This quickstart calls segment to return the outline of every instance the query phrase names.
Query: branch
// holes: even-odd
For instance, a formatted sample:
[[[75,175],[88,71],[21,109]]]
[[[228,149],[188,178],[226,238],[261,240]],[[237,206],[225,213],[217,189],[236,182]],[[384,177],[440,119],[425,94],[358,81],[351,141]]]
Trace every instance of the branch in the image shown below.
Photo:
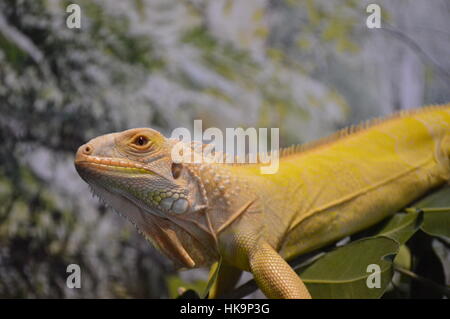
[[[429,287],[437,291],[438,291],[444,295],[448,298],[450,298],[450,289],[447,287],[440,285],[429,279],[421,276],[409,270],[402,268],[403,267],[394,266],[394,270],[400,273]]]
[[[384,27],[380,29],[390,34],[400,40],[412,49],[424,60],[433,66],[438,72],[442,76],[450,80],[450,72],[443,67],[436,61],[414,40],[408,36],[404,33],[389,26],[388,27]]]
[[[31,40],[17,29],[13,26],[9,25],[5,17],[0,12],[0,33],[8,40],[17,46],[21,50],[30,56],[34,62],[38,65],[43,61],[43,54]]]

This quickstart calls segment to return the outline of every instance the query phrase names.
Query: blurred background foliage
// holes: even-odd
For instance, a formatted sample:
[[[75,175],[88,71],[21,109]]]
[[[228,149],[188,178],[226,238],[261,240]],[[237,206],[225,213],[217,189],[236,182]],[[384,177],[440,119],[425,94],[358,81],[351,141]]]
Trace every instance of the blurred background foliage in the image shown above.
[[[368,1],[338,0],[271,1],[267,0],[195,0],[73,1],[51,0],[0,0],[0,297],[166,297],[173,294],[173,280],[178,281],[169,262],[157,253],[124,221],[91,197],[88,188],[76,174],[72,161],[77,147],[94,136],[131,127],[149,126],[168,134],[176,127],[192,127],[194,119],[203,119],[203,127],[280,127],[282,145],[300,143],[321,137],[343,126],[372,117],[426,104],[450,102],[450,3],[444,0],[410,1],[376,1],[382,8],[383,29],[368,29],[365,24]],[[71,263],[80,264],[82,271],[82,289],[66,289],[66,266]],[[81,29],[66,28],[66,8],[71,2],[81,6]],[[205,278],[204,272],[191,271],[180,275],[193,283]]]

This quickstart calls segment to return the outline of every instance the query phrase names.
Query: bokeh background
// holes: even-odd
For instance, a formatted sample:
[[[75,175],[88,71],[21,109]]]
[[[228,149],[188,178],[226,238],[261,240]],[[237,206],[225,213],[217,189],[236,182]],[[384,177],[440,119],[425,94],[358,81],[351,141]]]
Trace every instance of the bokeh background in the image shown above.
[[[92,197],[87,186],[76,174],[73,164],[74,151],[88,139],[108,132],[143,126],[153,127],[167,135],[176,127],[192,127],[194,119],[203,119],[203,127],[279,127],[282,146],[300,143],[321,137],[343,126],[403,109],[450,101],[450,0],[396,0],[376,1],[382,8],[382,29],[366,28],[366,6],[374,1],[339,0],[213,0],[137,0],[71,1],[49,0],[0,0],[0,298],[170,297],[181,280],[194,282],[205,279],[205,271],[192,271],[176,274],[168,260],[158,254],[128,223]],[[66,266],[72,263],[80,265],[82,272],[82,289],[66,288]],[[72,3],[81,5],[81,29],[68,29],[66,7]]]

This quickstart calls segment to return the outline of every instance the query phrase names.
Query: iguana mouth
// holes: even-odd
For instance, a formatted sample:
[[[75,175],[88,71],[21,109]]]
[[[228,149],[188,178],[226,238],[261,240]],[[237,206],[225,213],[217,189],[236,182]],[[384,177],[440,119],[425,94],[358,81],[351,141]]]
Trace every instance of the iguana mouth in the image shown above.
[[[116,171],[118,170],[139,173],[144,173],[155,174],[146,168],[145,165],[128,160],[118,159],[106,157],[101,157],[82,155],[81,157],[77,157],[75,161],[75,165],[80,167],[85,166],[89,166],[105,170],[112,170]]]
[[[89,176],[99,176],[102,180],[107,173],[112,181],[119,176],[122,178],[134,178],[138,175],[143,178],[147,175],[159,175],[147,169],[143,165],[135,162],[119,160],[111,158],[104,158],[89,156],[90,157],[83,156],[75,161],[75,165],[79,175],[88,180],[94,180],[97,178]],[[134,199],[133,197],[129,197],[124,191],[117,190],[122,196],[126,197],[144,210],[148,210],[148,208],[154,208],[156,215],[163,217],[167,214],[182,214],[191,210],[191,208],[185,194],[173,189],[169,189],[166,191],[159,191],[157,196],[159,196],[159,201],[153,201],[146,197],[147,191],[143,191],[141,198]],[[113,187],[111,182],[109,187]]]

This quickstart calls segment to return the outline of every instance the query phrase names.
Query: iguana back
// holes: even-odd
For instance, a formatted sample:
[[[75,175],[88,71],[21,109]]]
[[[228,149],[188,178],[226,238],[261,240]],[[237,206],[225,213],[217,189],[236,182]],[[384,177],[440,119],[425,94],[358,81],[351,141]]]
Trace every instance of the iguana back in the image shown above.
[[[286,228],[284,234],[277,243],[278,248],[283,257],[288,259],[370,226],[402,208],[432,189],[448,181],[450,172],[449,158],[450,152],[450,105],[428,107],[418,110],[402,112],[383,120],[377,120],[339,132],[332,136],[308,146],[289,150],[281,157],[279,171],[273,175],[260,175],[256,166],[243,165],[234,168],[235,174],[254,175],[259,177],[253,180],[254,188],[262,192],[262,198],[269,198],[266,214],[276,214],[278,218],[265,217],[270,223],[280,219]],[[262,179],[270,180],[262,187],[258,186]],[[277,226],[268,224],[266,229],[273,229]]]

